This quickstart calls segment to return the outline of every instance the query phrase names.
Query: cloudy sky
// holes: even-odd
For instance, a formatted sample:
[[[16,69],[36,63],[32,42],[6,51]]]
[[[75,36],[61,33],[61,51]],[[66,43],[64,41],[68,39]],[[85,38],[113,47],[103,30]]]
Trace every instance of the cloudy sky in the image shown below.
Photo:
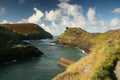
[[[34,23],[39,25],[47,31],[48,31],[54,35],[58,35],[64,32],[66,26],[67,27],[79,27],[90,32],[103,32],[112,29],[116,29],[120,28],[120,0],[0,0],[0,23]]]

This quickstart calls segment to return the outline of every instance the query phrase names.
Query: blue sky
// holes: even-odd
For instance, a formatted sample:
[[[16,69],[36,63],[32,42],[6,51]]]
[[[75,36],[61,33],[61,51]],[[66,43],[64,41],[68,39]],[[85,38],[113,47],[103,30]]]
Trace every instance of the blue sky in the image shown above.
[[[79,27],[90,32],[104,32],[111,29],[119,29],[120,27],[120,0],[0,0],[0,23],[35,23],[39,25],[47,31],[48,31],[54,35],[58,35],[64,32],[66,26],[67,27]]]

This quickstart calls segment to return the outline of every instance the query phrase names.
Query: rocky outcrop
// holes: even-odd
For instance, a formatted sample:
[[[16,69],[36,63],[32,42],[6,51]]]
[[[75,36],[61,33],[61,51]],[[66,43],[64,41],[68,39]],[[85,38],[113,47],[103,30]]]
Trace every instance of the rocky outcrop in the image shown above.
[[[67,67],[75,62],[66,58],[61,57],[59,61],[58,62],[59,65],[66,68]]]
[[[8,62],[17,61],[29,59],[33,57],[41,56],[43,53],[33,46],[29,44],[25,45],[27,44],[22,45],[24,44],[20,44],[18,45],[14,45],[13,47],[1,49],[0,52],[0,63]]]
[[[113,30],[103,33],[90,33],[83,30],[79,28],[67,28],[65,32],[59,36],[58,41],[57,39],[56,43],[68,45],[72,45],[80,48],[81,49],[88,50],[89,55],[88,55],[77,62],[67,67],[66,71],[62,73],[57,75],[53,80],[117,80],[116,75],[114,72],[115,67],[118,61],[120,61],[120,30]],[[117,73],[117,77],[118,75],[120,73]],[[118,67],[115,68],[118,69]]]

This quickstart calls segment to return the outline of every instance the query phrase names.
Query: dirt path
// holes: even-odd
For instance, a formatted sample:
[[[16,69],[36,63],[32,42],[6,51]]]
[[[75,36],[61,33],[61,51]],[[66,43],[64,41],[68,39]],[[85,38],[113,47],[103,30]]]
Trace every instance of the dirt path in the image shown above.
[[[117,65],[114,72],[115,72],[117,79],[118,80],[120,80],[120,60],[119,62],[118,60]]]

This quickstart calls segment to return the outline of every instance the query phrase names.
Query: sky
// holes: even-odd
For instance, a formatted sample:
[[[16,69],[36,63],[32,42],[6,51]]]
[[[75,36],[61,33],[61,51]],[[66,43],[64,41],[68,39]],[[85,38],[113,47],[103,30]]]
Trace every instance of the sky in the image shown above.
[[[0,0],[0,22],[1,24],[6,23],[33,23],[37,24],[46,30],[54,35],[59,35],[63,33],[66,27],[78,27],[83,29],[89,32],[104,32],[108,30],[119,29],[120,27],[120,0]]]

